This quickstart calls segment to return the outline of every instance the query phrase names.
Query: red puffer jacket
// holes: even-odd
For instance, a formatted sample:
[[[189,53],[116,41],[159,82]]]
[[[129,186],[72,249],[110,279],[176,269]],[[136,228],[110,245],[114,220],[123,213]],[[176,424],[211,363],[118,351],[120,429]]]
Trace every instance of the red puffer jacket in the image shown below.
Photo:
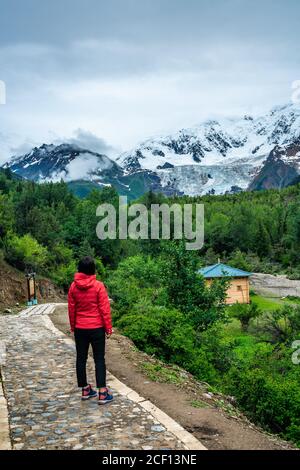
[[[74,280],[70,287],[68,295],[68,308],[71,331],[74,331],[74,328],[85,329],[91,329],[104,327],[107,333],[111,333],[112,325],[109,298],[105,287],[103,283],[96,280],[96,275],[88,275],[81,273],[75,273]]]

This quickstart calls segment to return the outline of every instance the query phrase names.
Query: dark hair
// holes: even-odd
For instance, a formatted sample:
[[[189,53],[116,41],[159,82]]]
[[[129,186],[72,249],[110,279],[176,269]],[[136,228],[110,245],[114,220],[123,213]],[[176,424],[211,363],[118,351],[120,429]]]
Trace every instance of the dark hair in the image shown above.
[[[87,275],[94,275],[96,271],[96,269],[95,262],[93,258],[89,256],[86,256],[79,261],[78,268],[78,272],[83,273]]]

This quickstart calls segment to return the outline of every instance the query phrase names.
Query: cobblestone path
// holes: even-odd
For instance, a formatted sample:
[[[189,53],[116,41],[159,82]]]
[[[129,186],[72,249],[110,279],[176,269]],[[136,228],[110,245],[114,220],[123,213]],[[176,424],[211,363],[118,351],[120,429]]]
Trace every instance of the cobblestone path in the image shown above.
[[[10,432],[13,449],[126,449],[187,449],[181,439],[168,430],[138,403],[119,393],[112,387],[115,397],[114,403],[100,407],[95,399],[83,402],[79,399],[80,394],[75,382],[75,351],[73,342],[62,334],[58,334],[47,316],[54,308],[53,303],[29,308],[17,315],[8,315],[0,317],[0,341],[5,343],[6,357],[1,367],[5,393],[8,405]],[[89,381],[94,382],[93,364],[89,358]],[[108,385],[113,377],[108,375]]]

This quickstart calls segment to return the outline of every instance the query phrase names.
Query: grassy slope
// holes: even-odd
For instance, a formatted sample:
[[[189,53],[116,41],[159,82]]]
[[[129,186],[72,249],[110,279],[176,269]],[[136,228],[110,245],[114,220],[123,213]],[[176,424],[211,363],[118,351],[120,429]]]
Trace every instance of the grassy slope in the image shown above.
[[[262,311],[273,311],[281,307],[285,302],[284,300],[278,298],[268,297],[264,297],[260,295],[256,294],[251,294],[251,301],[257,305]]]
[[[226,337],[227,341],[233,340],[237,340],[238,345],[235,350],[241,360],[247,360],[251,354],[254,346],[257,342],[257,337],[249,332],[243,332],[241,329],[241,325],[238,319],[233,318],[228,324],[224,326],[224,330]],[[285,299],[266,297],[256,294],[251,294],[251,301],[258,305],[258,306],[263,313],[275,311],[282,306],[287,303],[292,304],[299,303],[300,299],[294,299],[292,300],[287,298]],[[230,306],[228,309],[229,316],[230,314]],[[253,321],[259,321],[258,319]]]

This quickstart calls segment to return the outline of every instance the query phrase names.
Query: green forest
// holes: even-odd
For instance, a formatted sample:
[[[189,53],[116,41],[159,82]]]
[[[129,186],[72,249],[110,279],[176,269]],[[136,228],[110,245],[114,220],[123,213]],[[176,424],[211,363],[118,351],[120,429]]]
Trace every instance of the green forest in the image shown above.
[[[64,182],[38,184],[13,177],[9,170],[1,170],[0,175],[0,255],[9,264],[22,271],[33,270],[39,275],[47,276],[66,291],[73,278],[78,260],[86,254],[96,257],[98,275],[106,284],[113,302],[114,325],[124,334],[131,338],[138,348],[168,363],[177,364],[193,374],[199,380],[209,383],[211,388],[234,397],[238,406],[252,421],[300,446],[300,366],[292,362],[293,342],[300,339],[300,299],[287,299],[270,308],[256,301],[253,294],[250,305],[225,306],[227,280],[215,281],[209,289],[197,271],[201,266],[215,263],[219,259],[235,267],[255,272],[284,273],[291,279],[300,279],[300,184],[283,189],[215,196],[167,198],[160,194],[147,193],[138,200],[149,207],[154,203],[203,203],[205,210],[205,244],[201,251],[187,251],[182,241],[122,240],[99,240],[96,235],[96,207],[105,202],[113,203],[118,211],[119,197],[114,187],[94,190],[82,199],[74,195]]]

